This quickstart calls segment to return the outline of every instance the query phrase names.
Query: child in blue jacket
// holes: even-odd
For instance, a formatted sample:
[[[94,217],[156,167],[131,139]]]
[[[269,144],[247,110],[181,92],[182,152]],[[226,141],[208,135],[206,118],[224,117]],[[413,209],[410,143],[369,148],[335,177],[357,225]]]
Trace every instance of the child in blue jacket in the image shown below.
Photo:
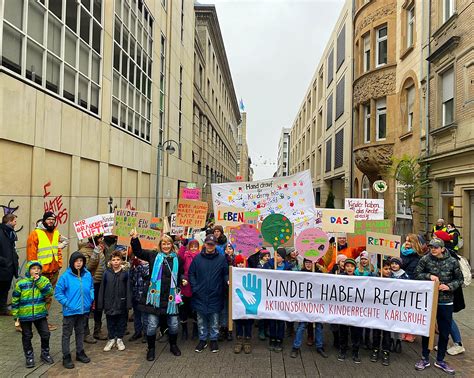
[[[62,274],[57,283],[54,295],[56,299],[63,307],[63,329],[62,340],[63,366],[68,369],[74,368],[70,352],[70,339],[74,329],[76,339],[76,360],[85,363],[89,363],[90,359],[85,353],[83,345],[85,322],[90,312],[94,297],[94,287],[92,275],[85,267],[86,263],[86,257],[81,253],[76,251],[71,255],[68,269]]]

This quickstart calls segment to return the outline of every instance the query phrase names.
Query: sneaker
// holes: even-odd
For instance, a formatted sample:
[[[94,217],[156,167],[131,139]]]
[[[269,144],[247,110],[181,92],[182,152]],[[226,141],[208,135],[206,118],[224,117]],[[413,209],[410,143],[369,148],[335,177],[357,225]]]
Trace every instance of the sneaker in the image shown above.
[[[455,344],[447,350],[447,353],[452,356],[460,354],[465,352],[465,348],[461,345],[457,343],[453,343]]]
[[[379,357],[379,351],[376,349],[374,349],[371,355],[370,360],[372,362],[376,363],[378,361]]]
[[[122,339],[117,339],[116,345],[118,350],[121,351],[125,350],[125,346]]]
[[[274,351],[277,352],[282,352],[283,350],[282,341],[277,339],[277,340],[274,345]]]
[[[430,361],[427,359],[422,358],[422,359],[418,361],[415,365],[415,369],[419,371],[423,370],[429,367],[430,367]]]
[[[341,351],[340,351],[337,357],[337,360],[342,362],[345,361],[346,357],[346,353]]]
[[[274,351],[275,346],[276,342],[276,340],[274,339],[270,339],[269,344],[269,351]]]
[[[434,366],[442,370],[446,373],[452,375],[456,374],[455,373],[455,370],[448,365],[445,361],[436,361],[434,364]]]
[[[108,340],[104,348],[103,349],[104,352],[106,352],[110,351],[115,344],[115,339],[111,339],[109,340]]]
[[[82,352],[76,353],[76,360],[83,363],[89,363],[91,361],[89,357],[86,355],[84,350],[80,351]]]
[[[435,345],[434,348],[435,351],[438,351],[438,345]]]
[[[295,348],[293,347],[291,352],[290,355],[291,358],[297,358],[299,353],[299,349],[297,348]]]
[[[93,344],[97,343],[97,341],[93,336],[89,334],[84,337],[84,342],[86,343]]]
[[[142,338],[142,337],[141,333],[134,333],[128,340],[129,342],[133,342]]]
[[[324,358],[328,358],[328,356],[324,349],[325,348],[317,348],[316,350],[318,354]]]
[[[360,355],[359,357],[359,352],[353,352],[352,357],[353,362],[357,364],[360,364],[361,362]]]
[[[383,351],[382,358],[382,365],[387,366],[389,366],[390,362],[390,356],[388,351]]]
[[[210,343],[210,350],[212,353],[216,353],[219,352],[218,342],[215,340],[211,340]]]
[[[200,353],[206,348],[207,348],[208,345],[206,341],[200,340],[198,344],[195,349],[195,352]]]

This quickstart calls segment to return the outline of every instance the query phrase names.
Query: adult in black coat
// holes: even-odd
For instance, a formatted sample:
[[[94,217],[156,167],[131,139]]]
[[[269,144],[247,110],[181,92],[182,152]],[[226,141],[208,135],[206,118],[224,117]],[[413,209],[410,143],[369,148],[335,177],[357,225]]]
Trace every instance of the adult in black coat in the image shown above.
[[[177,256],[172,238],[167,235],[163,235],[159,242],[158,251],[144,250],[142,248],[136,232],[132,232],[131,244],[133,253],[138,258],[148,262],[150,275],[144,286],[149,288],[143,294],[138,306],[139,310],[148,314],[147,340],[148,344],[147,360],[152,361],[155,359],[155,349],[156,331],[159,324],[159,320],[160,316],[166,316],[167,322],[170,347],[170,352],[176,356],[182,355],[177,345],[178,323],[178,315],[179,287],[182,285],[187,286],[187,281],[182,279],[184,265],[181,259]],[[158,284],[160,289],[159,298],[151,303],[149,298],[156,294],[156,289],[157,281],[154,277],[155,265],[161,260],[161,267],[156,267],[160,272],[158,280]],[[176,270],[176,277],[171,273]],[[177,270],[174,264],[178,264]]]
[[[7,307],[8,294],[12,284],[13,277],[18,278],[18,255],[15,248],[15,243],[17,239],[14,229],[17,216],[13,214],[7,214],[3,216],[0,226],[0,315],[11,315]]]

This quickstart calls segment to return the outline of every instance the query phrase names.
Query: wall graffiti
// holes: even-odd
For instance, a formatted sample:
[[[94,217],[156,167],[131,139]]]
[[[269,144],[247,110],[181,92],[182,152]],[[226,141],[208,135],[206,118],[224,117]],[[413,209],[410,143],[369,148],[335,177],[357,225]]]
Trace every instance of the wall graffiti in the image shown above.
[[[16,212],[19,208],[19,206],[13,206],[13,204],[14,200],[12,198],[8,203],[8,205],[0,205],[3,209],[4,214],[2,215],[12,214]],[[15,229],[16,234],[17,233],[20,232],[23,228],[23,226],[19,227],[21,228]]]
[[[56,213],[56,221],[57,225],[65,224],[68,220],[69,215],[67,209],[64,205],[62,201],[62,195],[57,196],[53,197],[49,195],[52,193],[48,190],[51,186],[51,181],[49,181],[43,186],[44,192],[43,196],[44,200],[44,212],[50,211]]]

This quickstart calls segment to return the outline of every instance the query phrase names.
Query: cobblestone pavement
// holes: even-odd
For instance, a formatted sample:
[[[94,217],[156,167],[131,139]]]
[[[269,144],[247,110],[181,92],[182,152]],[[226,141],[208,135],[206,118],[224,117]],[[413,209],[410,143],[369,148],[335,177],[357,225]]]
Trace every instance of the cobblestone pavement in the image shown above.
[[[182,352],[181,358],[170,355],[168,344],[157,342],[157,358],[153,363],[145,360],[146,346],[139,341],[132,343],[127,341],[129,335],[125,337],[126,350],[121,352],[115,349],[107,353],[102,351],[105,342],[101,341],[94,345],[86,344],[86,351],[92,360],[88,365],[75,362],[76,366],[74,370],[67,370],[62,367],[60,346],[61,328],[52,332],[51,343],[51,351],[56,363],[52,365],[46,365],[38,361],[35,369],[25,369],[21,344],[21,334],[15,331],[11,317],[0,317],[0,377],[37,377],[42,376],[61,377],[116,377],[141,376],[192,377],[284,377],[302,377],[306,376],[331,377],[392,377],[445,376],[446,374],[432,366],[423,372],[416,372],[413,365],[419,358],[421,348],[419,336],[414,344],[403,343],[403,350],[401,354],[391,353],[391,366],[387,367],[369,362],[369,351],[361,350],[362,363],[356,366],[349,358],[347,362],[338,362],[336,358],[336,350],[330,346],[329,327],[325,327],[329,358],[325,359],[318,355],[313,347],[303,346],[301,356],[295,359],[290,358],[291,339],[285,339],[283,353],[277,353],[268,351],[266,342],[253,339],[253,353],[249,355],[234,355],[232,342],[223,342],[219,344],[220,352],[213,354],[207,349],[201,354],[193,352],[197,341],[178,342]],[[447,356],[446,360],[457,370],[457,376],[474,377],[474,319],[472,308],[474,301],[474,285],[464,290],[467,309],[455,315],[462,334],[466,353],[456,356]],[[60,306],[54,302],[50,319],[52,323],[61,325]],[[39,358],[39,338],[35,331],[34,347]],[[128,329],[133,331],[133,324],[128,322]]]

